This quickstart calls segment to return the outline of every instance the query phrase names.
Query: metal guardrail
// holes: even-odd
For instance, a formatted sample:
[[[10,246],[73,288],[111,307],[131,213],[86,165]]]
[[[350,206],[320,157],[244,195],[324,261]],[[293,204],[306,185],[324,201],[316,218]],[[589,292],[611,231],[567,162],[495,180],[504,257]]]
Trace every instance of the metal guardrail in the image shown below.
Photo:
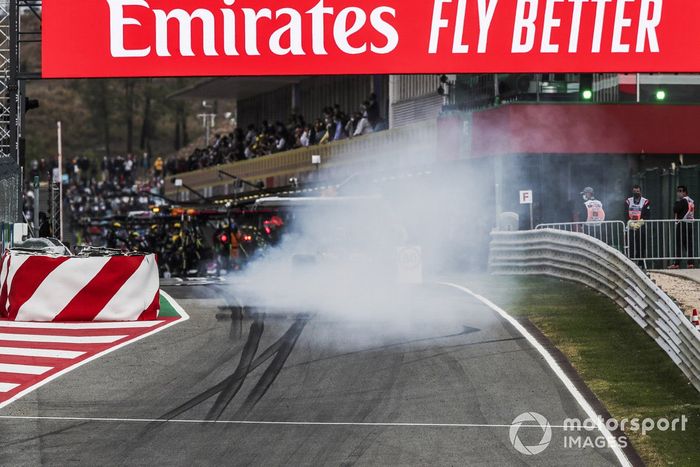
[[[681,261],[687,261],[691,262],[700,261],[700,220],[685,221],[667,220],[649,220],[624,223],[620,221],[565,223],[541,224],[537,226],[535,230],[551,229],[560,231],[584,233],[595,238],[625,254],[628,258],[645,263],[650,262],[671,261],[677,263]]]
[[[562,231],[583,233],[598,239],[608,245],[613,247],[627,255],[628,247],[625,224],[621,221],[606,221],[602,222],[582,222],[560,223],[541,224],[536,226],[536,230],[551,229]]]
[[[595,238],[578,232],[569,232],[550,229],[541,229],[532,231],[514,232],[493,232],[492,237],[489,265],[491,273],[503,275],[546,275],[581,283],[606,295],[618,304],[658,344],[689,379],[696,389],[700,392],[700,330],[696,329],[673,301],[640,270],[632,261],[616,249]]]

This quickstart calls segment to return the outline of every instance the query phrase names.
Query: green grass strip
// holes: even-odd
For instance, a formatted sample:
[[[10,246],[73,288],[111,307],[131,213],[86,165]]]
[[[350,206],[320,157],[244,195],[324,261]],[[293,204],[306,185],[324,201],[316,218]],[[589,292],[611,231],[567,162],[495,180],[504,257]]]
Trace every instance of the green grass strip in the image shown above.
[[[577,284],[544,277],[501,277],[471,278],[466,285],[517,317],[526,317],[544,333],[558,349],[564,353],[588,386],[616,419],[633,418],[671,419],[685,415],[689,420],[685,431],[652,431],[643,436],[640,432],[627,434],[644,461],[649,465],[700,466],[700,394],[671,360],[645,332],[612,301],[588,288]]]
[[[160,310],[158,314],[158,318],[167,318],[180,317],[180,315],[175,309],[171,303],[160,293]]]

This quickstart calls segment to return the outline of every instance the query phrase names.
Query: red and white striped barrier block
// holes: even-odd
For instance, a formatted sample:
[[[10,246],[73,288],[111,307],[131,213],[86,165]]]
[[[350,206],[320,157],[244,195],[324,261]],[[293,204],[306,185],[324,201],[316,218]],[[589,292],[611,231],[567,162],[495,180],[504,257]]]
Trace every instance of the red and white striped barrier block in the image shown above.
[[[0,266],[0,316],[13,321],[131,321],[156,319],[159,308],[159,286],[158,269],[154,255],[140,256],[84,257],[32,255],[14,251],[3,254]]]

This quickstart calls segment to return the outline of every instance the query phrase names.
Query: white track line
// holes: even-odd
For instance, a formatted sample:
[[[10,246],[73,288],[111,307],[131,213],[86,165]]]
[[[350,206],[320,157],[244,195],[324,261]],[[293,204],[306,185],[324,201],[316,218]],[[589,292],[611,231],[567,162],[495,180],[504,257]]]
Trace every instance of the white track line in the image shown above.
[[[612,450],[621,464],[626,467],[632,465],[618,444],[616,438],[612,435],[593,408],[575,386],[559,365],[547,350],[516,320],[505,311],[487,299],[462,286],[453,283],[441,282],[440,284],[457,289],[469,295],[479,301],[498,314],[505,320],[509,322],[542,356],[552,370],[561,381],[587,415],[589,419],[594,420],[597,428],[607,440],[607,444]]]
[[[29,365],[14,364],[0,363],[0,372],[7,373],[21,374],[40,375],[52,369],[52,367]]]
[[[19,384],[11,383],[6,383],[0,382],[0,392],[8,392],[14,389],[19,386]]]
[[[48,349],[19,348],[15,347],[0,347],[0,355],[24,356],[31,357],[53,358],[66,359],[71,359],[79,357],[85,353],[80,351],[72,351]]]
[[[181,318],[170,322],[145,333],[138,337],[127,341],[107,349],[88,358],[64,369],[21,391],[9,399],[0,404],[0,409],[10,404],[24,396],[43,386],[65,374],[79,367],[89,363],[101,357],[124,347],[145,338],[164,330],[174,325],[187,321],[190,317],[174,299],[168,294],[161,290],[160,293],[166,300],[168,300],[175,310],[180,314]]]
[[[133,328],[145,328],[154,326],[161,323],[161,321],[145,321],[123,322],[101,322],[79,323],[64,323],[42,322],[22,322],[8,321],[0,324],[0,329],[5,328],[20,328],[43,329],[98,329]]]
[[[0,420],[34,420],[67,421],[105,422],[128,423],[162,423],[185,424],[215,424],[230,425],[291,426],[368,427],[405,427],[410,428],[414,427],[423,428],[510,428],[515,425],[508,424],[460,423],[422,423],[400,422],[325,422],[303,421],[260,421],[238,420],[212,420],[190,419],[170,419],[170,420],[147,418],[85,417],[36,416],[0,415]],[[542,429],[541,425],[532,425],[524,424],[515,426],[527,428]],[[549,425],[553,428],[565,428],[570,429],[570,427],[562,425]]]
[[[0,333],[0,341],[11,341],[34,342],[67,343],[83,344],[106,343],[111,343],[126,337],[125,335],[103,336],[68,336],[52,335],[30,334],[20,334]]]

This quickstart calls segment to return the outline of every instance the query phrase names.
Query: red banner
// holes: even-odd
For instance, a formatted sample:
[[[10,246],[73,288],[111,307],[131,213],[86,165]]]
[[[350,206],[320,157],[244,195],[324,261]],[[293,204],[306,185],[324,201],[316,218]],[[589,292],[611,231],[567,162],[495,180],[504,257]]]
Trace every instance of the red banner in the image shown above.
[[[91,77],[168,76],[360,74],[533,72],[700,72],[700,35],[694,30],[700,14],[700,0],[267,0],[43,0],[43,76],[48,78]]]

